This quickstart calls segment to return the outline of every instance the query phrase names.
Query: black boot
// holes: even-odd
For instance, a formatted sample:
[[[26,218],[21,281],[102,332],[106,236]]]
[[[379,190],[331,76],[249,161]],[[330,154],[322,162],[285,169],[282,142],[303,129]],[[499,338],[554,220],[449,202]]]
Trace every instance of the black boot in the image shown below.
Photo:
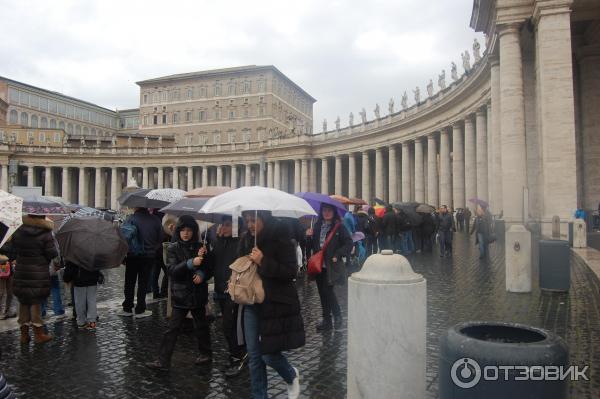
[[[145,366],[153,370],[162,371],[167,371],[169,370],[169,366],[163,365],[159,360],[155,360],[157,361],[149,362],[145,363]]]
[[[208,354],[201,354],[196,358],[195,363],[195,365],[204,365],[209,363],[212,362],[212,356]]]
[[[231,356],[229,365],[226,369],[224,373],[227,378],[232,378],[237,376],[242,373],[243,369],[246,367],[248,360],[248,355],[244,354],[241,358]]]
[[[328,331],[332,329],[332,321],[330,316],[326,317],[324,317],[319,325],[317,325],[316,330],[319,331]]]
[[[341,315],[334,317],[334,329],[337,331],[341,331],[344,327],[344,322]]]

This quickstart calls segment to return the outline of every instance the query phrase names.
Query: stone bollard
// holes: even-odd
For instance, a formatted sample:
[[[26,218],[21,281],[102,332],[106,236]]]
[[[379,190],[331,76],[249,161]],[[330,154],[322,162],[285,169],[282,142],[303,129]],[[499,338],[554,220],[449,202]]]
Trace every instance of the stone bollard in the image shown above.
[[[581,219],[577,219],[574,221],[573,232],[573,248],[587,248],[587,227],[585,221]]]
[[[522,225],[512,225],[506,233],[505,248],[506,290],[510,292],[523,293],[531,292],[532,288],[532,267],[531,256],[532,252],[531,237],[531,233]]]
[[[556,215],[552,217],[552,238],[555,239],[560,239],[560,217]]]
[[[395,254],[390,250],[383,250],[367,259],[361,271],[353,274],[349,279],[348,288],[348,351],[347,398],[352,399],[409,398],[420,399],[425,397],[426,389],[426,281],[422,275],[415,273],[405,257]]]

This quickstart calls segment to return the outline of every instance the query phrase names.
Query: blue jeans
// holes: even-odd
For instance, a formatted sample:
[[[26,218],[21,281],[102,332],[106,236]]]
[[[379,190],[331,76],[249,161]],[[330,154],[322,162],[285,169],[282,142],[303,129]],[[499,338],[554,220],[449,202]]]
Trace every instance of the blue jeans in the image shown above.
[[[477,233],[478,244],[479,248],[480,257],[483,258],[487,256],[488,248],[487,242],[486,242],[483,234],[481,233]]]
[[[442,255],[451,254],[452,250],[452,236],[453,232],[451,231],[439,231],[440,249],[440,254]]]
[[[60,282],[58,276],[50,276],[51,287],[51,291],[53,310],[54,315],[61,315],[66,314],[62,303],[62,299],[60,287]],[[47,305],[47,298],[43,298],[45,299],[41,302],[42,315],[46,315]]]
[[[251,397],[254,399],[268,399],[267,386],[267,379],[266,364],[277,371],[287,384],[291,384],[296,376],[295,371],[289,363],[286,357],[280,352],[265,355],[261,355],[259,343],[259,315],[255,304],[248,306],[244,306],[244,332],[247,352],[249,357],[249,365],[251,384]]]
[[[411,230],[406,230],[408,231],[403,231],[401,234],[401,252],[404,254],[409,254],[415,251],[415,245],[413,239],[413,235]]]

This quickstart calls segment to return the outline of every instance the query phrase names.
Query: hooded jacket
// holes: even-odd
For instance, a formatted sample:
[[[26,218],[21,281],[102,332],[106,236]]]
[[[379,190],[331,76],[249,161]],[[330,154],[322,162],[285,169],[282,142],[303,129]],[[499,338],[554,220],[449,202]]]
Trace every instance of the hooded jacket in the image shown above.
[[[231,237],[217,237],[213,244],[214,264],[214,289],[217,294],[224,295],[227,287],[227,283],[231,275],[231,270],[229,267],[238,257],[239,238],[235,238],[230,236]]]
[[[49,264],[58,255],[52,235],[53,222],[42,218],[27,216],[23,216],[23,224],[15,233],[12,238],[13,247],[16,254],[16,265],[13,283],[14,295],[18,298],[20,303],[26,305],[38,304],[50,294],[50,283]]]
[[[259,338],[261,353],[268,354],[298,348],[305,344],[305,336],[303,320],[300,311],[300,304],[294,280],[297,273],[297,264],[295,248],[289,234],[289,230],[285,224],[273,218],[268,218],[264,222],[264,228],[257,238],[257,247],[263,252],[263,259],[261,264],[258,268],[258,272],[262,279],[265,295],[264,303],[255,306],[259,314]],[[239,256],[244,256],[250,253],[254,245],[254,237],[247,232],[240,242],[240,249]]]
[[[197,223],[191,216],[185,215],[179,218],[174,234],[174,241],[169,246],[167,252],[167,268],[171,284],[171,296],[173,307],[185,309],[191,309],[204,308],[208,300],[208,286],[207,281],[213,276],[214,256],[212,252],[207,252],[202,263],[198,268],[194,267],[192,263],[198,252],[201,246],[199,239],[199,228]],[[193,230],[192,238],[188,241],[181,240],[180,235],[180,231],[185,227],[189,227]],[[202,282],[196,286],[192,280],[195,274],[199,274],[202,278]]]

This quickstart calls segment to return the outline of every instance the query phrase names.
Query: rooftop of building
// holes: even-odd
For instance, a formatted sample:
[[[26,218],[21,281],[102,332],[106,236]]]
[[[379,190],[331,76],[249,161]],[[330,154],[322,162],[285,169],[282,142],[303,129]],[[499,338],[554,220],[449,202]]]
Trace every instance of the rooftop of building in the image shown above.
[[[196,78],[211,77],[224,76],[248,72],[273,71],[287,80],[288,82],[305,95],[314,103],[316,100],[296,83],[294,82],[273,65],[248,65],[244,66],[234,67],[199,71],[169,75],[140,81],[136,82],[139,86],[157,83],[161,83]]]

